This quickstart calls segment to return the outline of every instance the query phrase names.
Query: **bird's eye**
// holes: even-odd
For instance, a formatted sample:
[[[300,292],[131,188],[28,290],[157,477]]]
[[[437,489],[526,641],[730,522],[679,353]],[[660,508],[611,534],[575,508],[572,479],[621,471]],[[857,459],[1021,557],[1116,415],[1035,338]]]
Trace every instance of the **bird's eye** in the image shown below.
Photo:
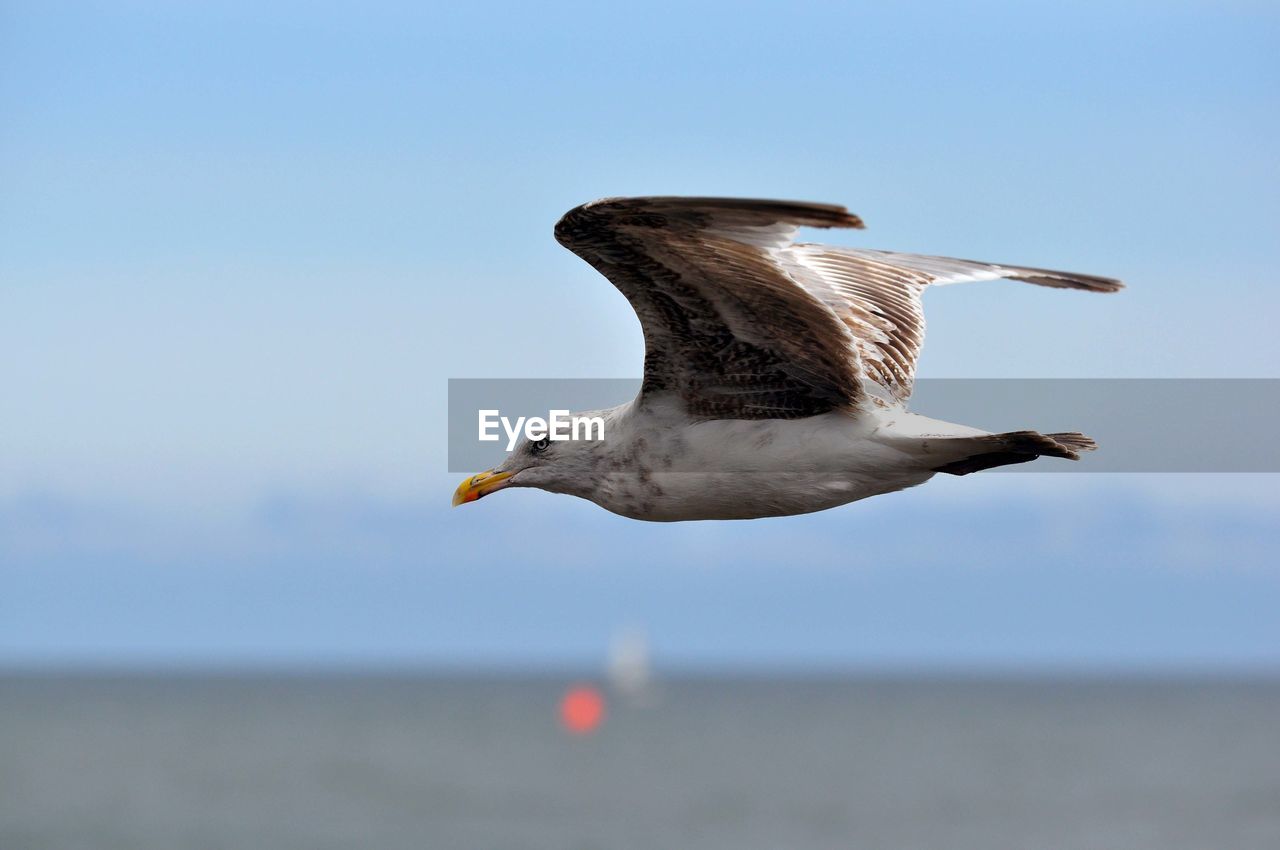
[[[548,437],[544,437],[531,443],[531,451],[536,454],[544,451],[548,448],[550,441]]]

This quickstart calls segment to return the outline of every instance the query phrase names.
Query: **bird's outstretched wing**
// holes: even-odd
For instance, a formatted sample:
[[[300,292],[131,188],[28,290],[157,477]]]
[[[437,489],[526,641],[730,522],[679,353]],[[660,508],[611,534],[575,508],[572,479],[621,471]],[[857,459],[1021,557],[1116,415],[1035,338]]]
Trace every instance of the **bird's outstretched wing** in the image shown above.
[[[1012,279],[1050,287],[1112,293],[1124,287],[1119,281],[1102,277],[1042,269],[1001,265],[967,260],[865,249],[843,248],[811,244],[794,244],[780,252],[779,262],[802,288],[822,301],[839,316],[854,338],[862,375],[901,403],[911,396],[917,362],[926,331],[921,296],[927,286],[985,280]]]
[[[841,206],[786,201],[668,197],[599,200],[573,209],[556,224],[556,239],[606,276],[627,298],[641,321],[646,347],[642,400],[661,394],[677,398],[692,417],[737,419],[798,418],[856,405],[878,387],[897,401],[908,397],[924,332],[920,295],[926,285],[1008,277],[1043,285],[1103,291],[1119,289],[1118,281],[1082,275],[913,255],[802,244],[793,241],[799,226],[862,228],[861,221]]]

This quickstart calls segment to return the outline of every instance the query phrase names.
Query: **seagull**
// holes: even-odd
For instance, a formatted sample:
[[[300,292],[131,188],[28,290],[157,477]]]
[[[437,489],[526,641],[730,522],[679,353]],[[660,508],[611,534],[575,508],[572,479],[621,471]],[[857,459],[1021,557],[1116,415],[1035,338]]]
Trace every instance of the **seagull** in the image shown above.
[[[862,221],[842,206],[794,201],[683,197],[604,198],[572,209],[555,226],[556,239],[610,280],[630,303],[642,325],[645,349],[642,385],[636,399],[609,409],[581,414],[601,417],[605,426],[601,440],[523,440],[498,467],[466,478],[453,494],[455,507],[502,489],[528,487],[577,496],[627,518],[652,521],[752,519],[809,513],[922,484],[937,473],[962,475],[1046,456],[1074,460],[1097,445],[1081,432],[1041,433],[1029,430],[994,433],[928,418],[907,410],[925,330],[921,296],[929,286],[1007,278],[1047,287],[1109,293],[1123,288],[1114,278],[924,255],[796,242],[799,228],[863,228]]]

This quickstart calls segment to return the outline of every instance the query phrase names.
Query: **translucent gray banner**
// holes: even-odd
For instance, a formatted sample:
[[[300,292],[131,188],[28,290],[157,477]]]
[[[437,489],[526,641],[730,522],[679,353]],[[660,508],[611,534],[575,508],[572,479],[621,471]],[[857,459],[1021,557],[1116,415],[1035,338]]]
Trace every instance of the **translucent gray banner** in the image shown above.
[[[1280,414],[1280,379],[920,379],[908,407],[913,413],[996,432],[1030,429],[1048,432],[1079,430],[1096,439],[1100,448],[1077,463],[1050,459],[1001,469],[1025,472],[1280,472],[1280,444],[1275,431]],[[498,440],[479,440],[481,411],[497,411],[513,423],[517,417],[548,417],[549,411],[581,411],[612,407],[634,398],[641,384],[638,379],[450,379],[448,393],[448,471],[464,474],[495,466],[505,458],[508,435],[491,414],[488,419]]]

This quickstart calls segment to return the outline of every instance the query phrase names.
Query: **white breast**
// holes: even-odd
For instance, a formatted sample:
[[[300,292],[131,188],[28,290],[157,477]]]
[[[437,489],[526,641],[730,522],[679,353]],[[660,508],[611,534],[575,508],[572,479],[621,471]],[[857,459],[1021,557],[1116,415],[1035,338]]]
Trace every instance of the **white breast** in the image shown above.
[[[672,415],[629,413],[611,436],[618,463],[601,475],[593,501],[611,511],[637,519],[664,520],[753,518],[811,512],[919,484],[931,477],[912,454],[880,433],[885,420],[865,412],[856,417],[841,412],[794,420],[750,420],[672,421]]]

